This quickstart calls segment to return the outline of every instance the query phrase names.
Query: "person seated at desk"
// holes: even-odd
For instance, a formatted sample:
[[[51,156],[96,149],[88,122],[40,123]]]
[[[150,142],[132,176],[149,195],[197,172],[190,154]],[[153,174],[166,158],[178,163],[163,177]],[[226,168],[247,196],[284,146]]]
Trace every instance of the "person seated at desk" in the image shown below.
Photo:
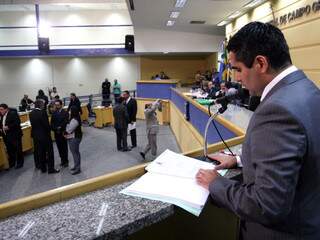
[[[210,81],[209,83],[208,81],[208,86],[206,90],[206,91],[208,94],[207,98],[212,99],[215,97],[217,91],[218,93],[219,89],[215,86],[214,85],[212,81]]]
[[[0,116],[1,114],[0,122],[0,132],[2,136],[5,143],[9,159],[9,168],[15,167],[17,169],[23,167],[24,161],[24,157],[22,151],[22,135],[23,135],[20,124],[20,119],[16,109],[9,108],[7,104],[2,103],[0,106]]]
[[[160,77],[159,75],[160,79],[170,79],[169,76],[167,76],[162,70],[160,73]]]
[[[53,87],[51,91],[49,88],[49,94],[50,100],[53,100],[61,98],[60,97],[57,91],[56,87]]]
[[[33,102],[30,98],[29,99],[27,94],[26,94],[24,94],[23,100],[22,98],[20,102],[19,111],[25,112],[24,111],[30,110],[31,106],[32,103],[33,105],[34,101]]]
[[[157,74],[156,74],[154,78],[154,80],[161,80],[160,76]]]

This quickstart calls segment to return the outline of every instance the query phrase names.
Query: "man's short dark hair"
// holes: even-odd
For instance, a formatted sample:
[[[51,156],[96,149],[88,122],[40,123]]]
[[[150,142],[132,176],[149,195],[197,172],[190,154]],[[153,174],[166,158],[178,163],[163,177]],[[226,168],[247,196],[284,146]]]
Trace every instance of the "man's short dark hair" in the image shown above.
[[[126,90],[123,92],[127,94],[130,95],[130,94],[128,90]]]
[[[57,98],[54,102],[56,103],[57,101],[61,106],[62,104],[62,100],[58,99]]]
[[[8,105],[4,103],[1,103],[0,106],[1,108],[8,109]]]
[[[70,93],[70,95],[76,97],[76,94],[74,93]]]
[[[267,23],[257,22],[251,22],[239,30],[228,42],[227,49],[230,53],[231,50],[235,54],[237,61],[243,62],[247,68],[251,68],[255,58],[258,54],[266,57],[272,69],[279,70],[291,64],[292,63],[287,43],[281,30],[271,24]]]

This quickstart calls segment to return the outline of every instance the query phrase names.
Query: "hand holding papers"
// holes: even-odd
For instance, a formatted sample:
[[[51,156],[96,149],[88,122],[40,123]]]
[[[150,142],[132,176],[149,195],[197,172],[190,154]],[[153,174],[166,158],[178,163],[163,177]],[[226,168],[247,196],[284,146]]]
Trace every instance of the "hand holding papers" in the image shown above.
[[[146,167],[148,172],[127,188],[121,191],[121,193],[129,195],[167,202],[177,205],[195,215],[199,216],[206,202],[209,192],[204,188],[197,184],[195,177],[199,169],[215,169],[213,164],[198,160],[175,153],[169,150],[168,149]],[[218,174],[224,175],[227,170],[221,170]]]

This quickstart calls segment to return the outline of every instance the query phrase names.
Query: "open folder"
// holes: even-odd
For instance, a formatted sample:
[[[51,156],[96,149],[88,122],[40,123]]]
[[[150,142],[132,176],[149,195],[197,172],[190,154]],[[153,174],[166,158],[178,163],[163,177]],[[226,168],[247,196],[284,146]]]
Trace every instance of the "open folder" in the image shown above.
[[[195,176],[199,169],[214,169],[215,166],[211,163],[198,160],[178,154],[169,150],[166,150],[146,167],[147,173],[145,174],[132,184],[120,192],[132,196],[141,197],[153,200],[157,200],[174,204],[197,216],[199,216],[207,200],[209,193],[208,191],[196,183]],[[219,175],[224,175],[228,170],[219,170]]]

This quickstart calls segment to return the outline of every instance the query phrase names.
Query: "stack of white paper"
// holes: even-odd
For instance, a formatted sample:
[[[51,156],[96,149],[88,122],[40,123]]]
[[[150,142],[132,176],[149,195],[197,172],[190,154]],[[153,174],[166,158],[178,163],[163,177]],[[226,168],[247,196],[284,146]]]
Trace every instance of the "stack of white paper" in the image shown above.
[[[199,169],[214,169],[214,165],[210,163],[205,162],[181,155],[168,150],[167,150],[158,157],[146,167],[147,173],[125,189],[120,192],[124,194],[156,200],[175,204],[197,216],[199,216],[205,204],[209,194],[207,190],[197,184],[196,181],[195,176]],[[222,170],[218,172],[223,176],[227,170]]]

